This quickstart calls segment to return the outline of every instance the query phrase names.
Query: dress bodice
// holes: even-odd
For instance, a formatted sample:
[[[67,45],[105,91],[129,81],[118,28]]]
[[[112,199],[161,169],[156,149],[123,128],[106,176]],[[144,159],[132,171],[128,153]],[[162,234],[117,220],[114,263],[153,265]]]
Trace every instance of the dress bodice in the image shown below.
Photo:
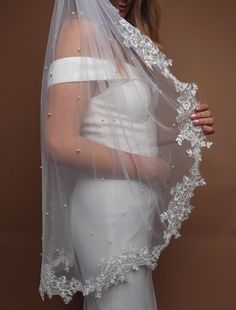
[[[54,79],[50,81],[49,85],[64,82],[84,80],[109,80],[109,87],[104,91],[98,95],[91,97],[80,131],[81,135],[99,143],[116,148],[119,144],[119,149],[125,151],[148,156],[153,156],[158,154],[156,143],[156,127],[155,122],[151,116],[150,113],[154,107],[152,100],[152,90],[150,85],[142,77],[139,71],[132,65],[126,63],[126,68],[129,78],[121,76],[109,62],[93,58],[71,57],[56,60],[53,68],[50,68],[50,72]],[[85,75],[81,69],[82,66],[86,66]]]

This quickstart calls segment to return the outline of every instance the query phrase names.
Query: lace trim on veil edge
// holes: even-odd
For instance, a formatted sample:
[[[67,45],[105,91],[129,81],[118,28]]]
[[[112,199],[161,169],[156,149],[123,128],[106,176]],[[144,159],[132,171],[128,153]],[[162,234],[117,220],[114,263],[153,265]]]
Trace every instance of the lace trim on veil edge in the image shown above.
[[[61,264],[65,265],[65,272],[69,269],[69,259],[62,251],[59,258],[55,262],[53,266],[46,264],[42,266],[39,290],[42,300],[46,292],[50,299],[54,295],[60,295],[63,299],[65,303],[69,303],[73,298],[73,294],[79,291],[85,296],[93,292],[95,293],[95,297],[100,298],[103,290],[105,290],[111,285],[128,281],[127,274],[132,270],[138,270],[140,266],[148,266],[153,270],[156,268],[158,259],[163,249],[167,247],[172,237],[175,236],[176,239],[181,236],[179,231],[184,220],[188,219],[189,215],[194,207],[190,203],[190,199],[194,196],[193,192],[196,187],[206,185],[206,183],[199,170],[200,162],[202,160],[201,149],[205,147],[209,148],[213,143],[208,141],[201,128],[193,126],[190,115],[197,103],[195,95],[198,88],[195,83],[185,83],[178,80],[168,69],[172,64],[172,60],[167,58],[151,40],[149,37],[143,34],[136,28],[131,25],[124,19],[120,19],[119,24],[121,28],[121,33],[124,39],[124,44],[128,47],[133,47],[138,54],[153,71],[152,65],[157,65],[164,76],[172,81],[179,95],[177,100],[180,104],[176,120],[180,131],[176,139],[177,143],[181,146],[184,140],[190,142],[190,147],[186,152],[193,160],[193,164],[189,171],[189,175],[183,177],[182,182],[178,182],[170,191],[172,198],[166,211],[161,214],[161,221],[166,222],[167,227],[163,234],[165,242],[159,246],[154,247],[149,254],[147,248],[138,249],[134,246],[127,246],[121,254],[112,257],[108,260],[101,259],[99,265],[101,268],[101,273],[96,278],[90,277],[86,280],[84,285],[75,278],[67,279],[66,276],[57,277],[53,268]]]

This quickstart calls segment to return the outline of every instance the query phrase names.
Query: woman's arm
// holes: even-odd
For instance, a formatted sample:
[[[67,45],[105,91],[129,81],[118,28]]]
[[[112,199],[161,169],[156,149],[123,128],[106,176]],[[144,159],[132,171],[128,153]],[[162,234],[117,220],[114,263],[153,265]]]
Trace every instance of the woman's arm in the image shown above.
[[[64,132],[59,140],[57,134],[55,139],[52,130],[48,135],[47,144],[46,149],[50,160],[76,168],[80,169],[80,171],[92,172],[93,174],[96,168],[96,176],[125,178],[121,167],[118,161],[117,151],[104,145],[95,142],[85,137],[78,135],[66,135]],[[128,172],[129,178],[134,179],[138,178],[137,172],[131,153],[120,151],[121,158],[123,159],[125,168]]]
[[[173,127],[173,129],[169,130],[163,130],[159,128],[158,129],[158,146],[163,146],[169,144],[176,143],[176,138],[179,131],[178,129]]]
[[[62,83],[51,86],[48,93],[47,109],[47,113],[44,125],[45,127],[45,140],[48,159],[60,163],[89,172],[96,168],[96,175],[123,177],[123,172],[117,154],[117,150],[110,148],[79,135],[81,125],[88,107],[89,102],[95,91],[96,82],[77,82],[75,83]],[[91,25],[87,22],[83,26],[83,33],[80,33],[79,22],[75,19],[65,23],[60,33],[56,47],[56,59],[73,56],[78,56],[78,50],[83,39],[83,53],[90,55],[89,46],[86,46],[86,39],[92,32]],[[126,152],[120,152],[126,169],[130,178],[136,178],[138,177],[132,155]]]
[[[129,179],[140,179],[148,182],[159,177],[164,183],[168,172],[167,164],[158,157],[149,157],[141,156],[126,152],[117,150],[98,143],[80,135],[80,129],[91,98],[94,96],[96,89],[96,82],[84,82],[62,83],[54,85],[49,89],[47,105],[47,115],[45,121],[45,135],[46,149],[49,160],[57,162],[89,172],[98,176],[119,177],[123,178],[128,174]],[[79,34],[79,26],[77,21],[73,20],[65,25],[62,29],[56,47],[56,59],[73,56],[79,57],[78,52],[78,44],[80,47],[80,41],[82,35],[86,42],[86,36],[92,34],[89,30],[90,25],[86,24],[86,33]],[[86,52],[86,56],[90,55],[89,47],[83,46],[83,52]]]

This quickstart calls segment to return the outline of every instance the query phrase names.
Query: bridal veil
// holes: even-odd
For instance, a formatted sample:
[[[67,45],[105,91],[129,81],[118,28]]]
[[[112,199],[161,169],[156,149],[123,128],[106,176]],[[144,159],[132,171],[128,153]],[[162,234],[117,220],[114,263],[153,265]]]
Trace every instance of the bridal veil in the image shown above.
[[[172,237],[179,238],[181,225],[188,217],[192,209],[191,199],[197,186],[206,185],[200,173],[200,163],[202,159],[202,148],[209,148],[211,144],[204,135],[200,126],[193,126],[190,116],[197,103],[196,94],[197,84],[181,82],[170,72],[171,62],[151,39],[119,15],[117,9],[107,0],[56,0],[52,17],[43,71],[41,98],[41,151],[42,173],[42,259],[39,291],[42,297],[46,294],[50,297],[60,295],[67,304],[76,292],[81,292],[84,296],[92,294],[96,298],[101,298],[105,291],[119,283],[128,282],[131,272],[139,272],[140,267],[145,266],[152,270],[156,268],[159,256],[168,245]]]

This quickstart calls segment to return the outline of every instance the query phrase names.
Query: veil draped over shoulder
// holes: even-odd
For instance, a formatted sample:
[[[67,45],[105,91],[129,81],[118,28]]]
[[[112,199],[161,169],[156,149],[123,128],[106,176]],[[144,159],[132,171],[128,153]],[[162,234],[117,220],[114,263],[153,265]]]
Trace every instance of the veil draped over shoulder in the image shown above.
[[[43,299],[45,293],[50,297],[60,295],[67,304],[76,292],[100,298],[111,286],[129,281],[130,270],[137,272],[143,265],[151,270],[155,269],[162,250],[167,247],[172,237],[178,238],[182,222],[187,219],[193,207],[190,202],[195,188],[206,184],[199,171],[202,155],[202,149],[211,145],[203,133],[202,128],[193,125],[189,116],[197,104],[196,94],[197,84],[180,82],[170,71],[171,63],[154,42],[118,14],[118,10],[107,0],[57,0],[54,7],[48,40],[43,73],[41,97],[41,151],[42,173],[42,261],[39,291]]]

